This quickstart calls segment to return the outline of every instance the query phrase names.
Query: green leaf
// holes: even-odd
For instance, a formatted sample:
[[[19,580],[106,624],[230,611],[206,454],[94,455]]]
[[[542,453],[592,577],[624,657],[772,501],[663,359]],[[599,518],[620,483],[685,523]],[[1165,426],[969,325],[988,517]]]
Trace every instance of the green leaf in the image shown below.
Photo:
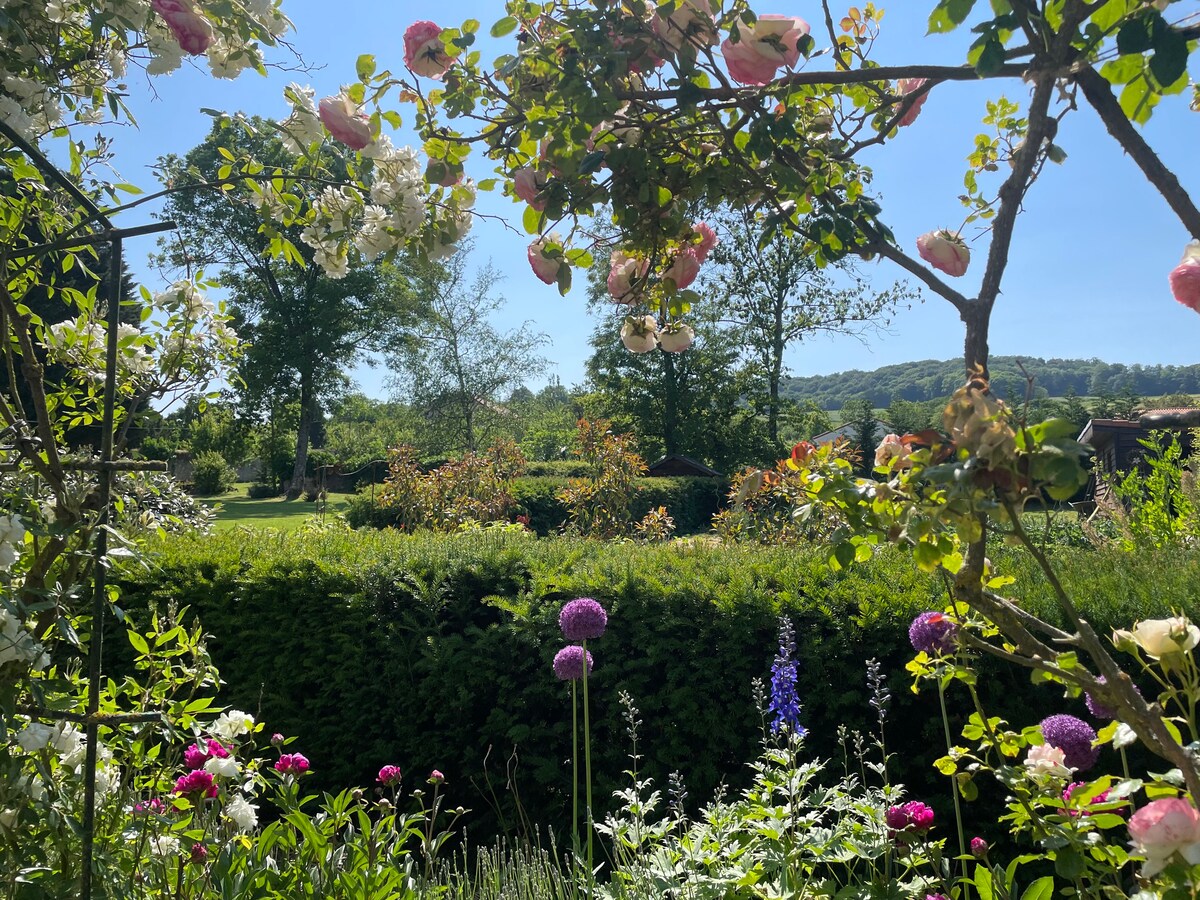
[[[560,295],[564,296],[570,291],[572,280],[572,271],[570,266],[563,262],[559,267],[556,279],[558,288]]]
[[[148,644],[143,636],[134,631],[130,630],[127,633],[128,640],[136,651],[142,655],[149,655],[150,650]]]
[[[1183,76],[1187,69],[1188,55],[1188,41],[1175,29],[1165,28],[1156,37],[1154,45],[1155,52],[1149,63],[1149,69],[1160,87],[1165,88],[1171,86]]]
[[[365,81],[369,80],[376,70],[376,57],[372,54],[362,54],[357,58],[356,67],[357,76],[361,81]]]
[[[499,20],[491,27],[490,32],[492,37],[499,38],[511,33],[517,28],[518,22],[516,18],[509,16]]]
[[[1119,53],[1123,55],[1144,53],[1150,49],[1154,43],[1151,25],[1152,19],[1146,16],[1141,16],[1130,20],[1124,23],[1117,34],[1117,48]]]
[[[982,77],[991,76],[1000,71],[1005,61],[1005,51],[997,33],[992,33],[983,43],[978,56],[974,63],[976,72]]]
[[[977,864],[973,881],[974,884],[981,900],[994,900],[995,895],[993,887],[992,871],[982,864]]]
[[[929,34],[951,32],[965,21],[975,4],[976,0],[941,0],[929,18]]]
[[[231,151],[227,148],[223,146],[218,146],[217,150],[222,157],[232,162],[235,160],[235,157]]]
[[[542,213],[532,207],[527,207],[523,215],[522,220],[523,227],[528,234],[538,234],[541,228],[543,217]]]
[[[1074,881],[1083,873],[1085,866],[1083,859],[1078,852],[1068,846],[1057,851],[1055,855],[1055,872],[1061,877],[1069,881]]]
[[[1021,900],[1050,900],[1053,894],[1054,880],[1052,876],[1043,876],[1032,883],[1021,895]]]

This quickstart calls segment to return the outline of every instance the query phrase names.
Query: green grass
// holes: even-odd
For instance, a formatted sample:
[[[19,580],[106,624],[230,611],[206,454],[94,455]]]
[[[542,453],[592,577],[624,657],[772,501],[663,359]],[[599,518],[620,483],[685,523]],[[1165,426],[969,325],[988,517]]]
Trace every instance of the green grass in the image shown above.
[[[300,500],[288,501],[280,497],[261,499],[249,499],[246,493],[246,485],[240,483],[231,492],[210,498],[204,498],[204,502],[217,506],[215,529],[219,531],[241,526],[260,528],[271,528],[288,531],[298,528],[311,517],[320,513],[322,504]],[[350,495],[331,494],[325,507],[325,516],[329,517],[344,511],[349,502]]]

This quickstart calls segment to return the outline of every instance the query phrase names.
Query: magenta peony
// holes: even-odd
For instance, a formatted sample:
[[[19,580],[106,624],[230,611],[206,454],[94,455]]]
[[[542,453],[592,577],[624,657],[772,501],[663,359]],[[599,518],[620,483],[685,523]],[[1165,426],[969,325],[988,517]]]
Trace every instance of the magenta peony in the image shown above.
[[[1200,312],[1200,241],[1193,241],[1187,246],[1182,260],[1169,275],[1169,282],[1174,298],[1180,303],[1196,312]]]
[[[767,14],[758,17],[754,25],[739,24],[739,41],[735,43],[728,39],[722,43],[721,50],[731,77],[740,84],[763,85],[772,82],[779,68],[794,66],[800,58],[799,41],[809,33],[809,25],[801,18],[774,14]]]
[[[200,55],[207,51],[213,40],[213,29],[208,20],[197,12],[190,0],[151,0],[152,9],[162,17],[183,51],[191,55]]]
[[[380,784],[391,787],[399,785],[402,779],[402,772],[400,767],[395,765],[385,765],[378,771],[377,780]]]
[[[303,774],[309,770],[310,766],[309,760],[302,754],[298,753],[292,754],[283,754],[280,759],[276,762],[274,768],[282,774],[289,775],[299,775]]]
[[[373,136],[370,120],[366,115],[360,112],[356,103],[344,91],[336,95],[324,98],[319,102],[319,117],[334,139],[354,150],[361,150],[371,142]]]
[[[937,230],[921,235],[917,241],[919,255],[933,267],[954,277],[960,277],[966,273],[970,260],[970,250],[958,234],[947,230]]]
[[[900,119],[898,125],[902,127],[910,125],[916,120],[920,113],[921,109],[928,97],[928,90],[916,98]],[[928,79],[920,78],[900,79],[897,85],[900,94],[906,97],[927,85]]]
[[[218,791],[212,774],[202,769],[198,769],[178,778],[175,784],[174,790],[176,794],[185,796],[196,795],[202,795],[208,798],[217,797]]]
[[[405,65],[417,75],[439,80],[449,68],[454,60],[447,54],[445,45],[441,39],[442,28],[435,23],[428,21],[418,21],[409,26],[403,35]]]

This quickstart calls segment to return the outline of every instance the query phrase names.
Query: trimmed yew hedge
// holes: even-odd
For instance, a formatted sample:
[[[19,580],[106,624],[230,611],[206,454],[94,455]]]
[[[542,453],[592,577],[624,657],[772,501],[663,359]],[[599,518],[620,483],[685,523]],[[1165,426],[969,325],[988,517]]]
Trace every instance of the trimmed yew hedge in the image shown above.
[[[198,615],[209,633],[211,653],[225,680],[224,701],[256,713],[271,730],[298,737],[294,748],[311,758],[316,788],[370,783],[381,764],[400,764],[412,788],[435,766],[449,777],[449,803],[473,808],[469,827],[479,837],[517,824],[514,784],[529,821],[566,827],[570,802],[570,692],[553,678],[550,662],[562,644],[556,617],[563,602],[579,595],[597,597],[609,610],[609,632],[593,645],[593,753],[599,816],[627,766],[629,747],[617,694],[627,690],[641,711],[640,769],[662,787],[669,772],[680,770],[694,801],[703,801],[722,780],[738,786],[759,745],[762,720],[752,701],[752,679],[768,680],[780,612],[796,623],[803,714],[813,754],[841,759],[837,726],[870,730],[875,716],[867,703],[863,661],[878,657],[891,678],[893,705],[887,736],[894,778],[934,797],[946,795],[946,785],[928,766],[944,749],[935,695],[908,691],[906,629],[914,614],[941,603],[943,587],[896,552],[884,552],[863,568],[832,574],[813,550],[672,545],[655,547],[491,533],[439,536],[379,532],[288,534],[234,531],[206,538],[171,538],[159,547],[152,570],[124,572],[125,605],[134,617],[151,602],[176,601]],[[1093,552],[1068,558],[1064,579],[1100,631],[1140,617],[1190,606],[1200,570],[1195,554],[1152,559]],[[1054,711],[1082,712],[1082,702],[1062,700],[1055,688],[1031,685],[1027,674],[984,660],[979,663],[997,713],[1025,726]],[[1046,598],[1031,570],[1017,568],[1031,607],[1043,606]],[[952,690],[955,717],[967,713]]]

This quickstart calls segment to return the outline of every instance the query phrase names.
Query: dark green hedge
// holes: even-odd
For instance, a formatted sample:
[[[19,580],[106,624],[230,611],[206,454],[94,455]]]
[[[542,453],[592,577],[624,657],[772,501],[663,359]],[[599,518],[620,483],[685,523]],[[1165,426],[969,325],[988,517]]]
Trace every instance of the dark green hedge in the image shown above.
[[[631,509],[635,522],[651,510],[663,505],[675,519],[677,535],[691,535],[710,531],[713,517],[724,503],[728,490],[728,483],[725,479],[690,477],[657,477],[637,479],[636,494]],[[567,477],[543,475],[516,478],[511,491],[518,507],[513,515],[524,514],[529,516],[529,527],[541,536],[558,533],[567,518],[567,509],[556,495],[571,481]],[[377,508],[366,494],[352,499],[345,513],[351,526],[383,528],[394,525],[394,521],[387,511]]]
[[[435,537],[369,532],[298,536],[228,533],[214,537],[172,539],[160,547],[153,570],[125,573],[126,605],[134,616],[152,599],[189,605],[212,635],[211,652],[227,684],[224,700],[260,714],[270,730],[298,737],[294,748],[312,759],[318,788],[370,783],[382,763],[401,764],[413,785],[435,766],[450,777],[450,803],[472,807],[471,828],[479,838],[516,821],[510,778],[531,821],[566,826],[570,768],[569,692],[551,676],[550,662],[561,645],[556,616],[564,600],[583,595],[599,598],[610,611],[610,631],[593,646],[597,666],[592,683],[596,793],[601,813],[629,760],[617,692],[629,691],[642,713],[641,769],[662,783],[669,771],[680,770],[695,801],[706,799],[721,780],[739,785],[759,743],[761,722],[752,702],[752,678],[768,680],[778,612],[792,616],[799,641],[801,696],[814,754],[841,759],[836,726],[869,727],[863,663],[877,656],[892,679],[893,708],[888,737],[895,779],[944,797],[946,785],[927,767],[944,747],[935,694],[912,695],[904,671],[907,626],[914,614],[941,602],[939,582],[916,572],[901,555],[887,551],[859,570],[831,574],[812,551],[636,545],[484,534]],[[1100,632],[1153,612],[1189,607],[1200,570],[1195,555],[1153,559],[1092,553],[1076,557],[1063,577]],[[982,682],[998,713],[1024,726],[1064,707],[1059,691],[1031,685],[1026,674],[984,661]],[[1029,602],[1037,609],[1043,591],[1036,587]],[[951,694],[955,717],[967,712]],[[1082,714],[1081,702],[1064,708]]]

